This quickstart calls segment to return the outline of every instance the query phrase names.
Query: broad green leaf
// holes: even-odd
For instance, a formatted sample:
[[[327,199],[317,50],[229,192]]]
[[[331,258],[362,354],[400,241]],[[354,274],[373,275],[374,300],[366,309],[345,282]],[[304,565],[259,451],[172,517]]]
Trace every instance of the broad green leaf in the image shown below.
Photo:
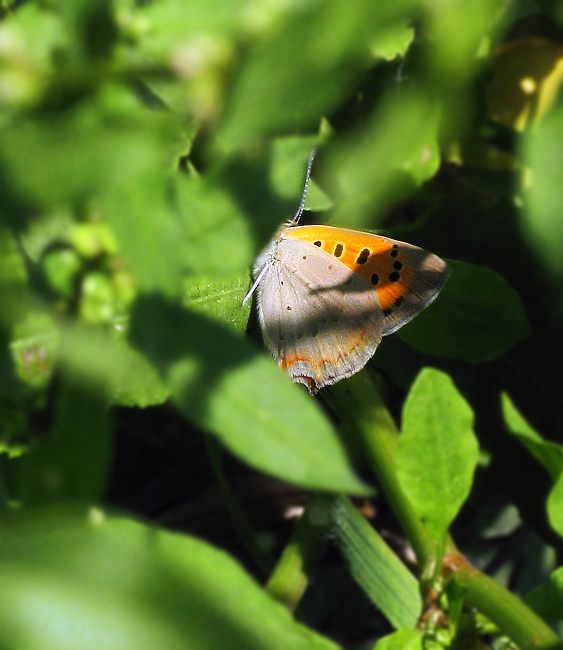
[[[418,351],[435,356],[455,359],[472,363],[482,363],[497,359],[531,333],[521,299],[514,289],[499,275],[489,268],[458,262],[450,262],[451,275],[437,300],[400,331],[400,337]]]
[[[563,567],[560,567],[551,574],[549,581],[532,589],[524,598],[525,603],[549,623],[563,618]]]
[[[5,518],[0,546],[0,568],[3,578],[0,588],[0,646],[8,648],[111,650],[152,650],[156,648],[206,650],[237,647],[253,650],[294,648],[298,650],[337,650],[333,643],[294,621],[286,609],[272,600],[228,555],[196,539],[151,528],[127,520],[105,519],[103,513],[93,511],[88,520],[83,513],[42,509]]]
[[[133,310],[130,335],[132,343],[141,350],[161,372],[176,405],[186,418],[217,436],[229,450],[252,466],[291,483],[322,490],[365,494],[370,491],[356,476],[350,464],[345,447],[332,427],[311,398],[285,376],[272,359],[260,353],[245,339],[213,320],[166,303],[158,298],[146,298],[138,301]]]
[[[400,630],[392,634],[384,637],[379,640],[374,647],[373,650],[422,650],[423,633],[418,630]]]
[[[161,403],[166,400],[169,394],[153,366],[136,350],[130,347],[124,339],[127,323],[123,318],[115,321],[111,335],[100,329],[87,329],[64,327],[59,331],[47,314],[39,312],[28,312],[29,319],[17,327],[10,347],[18,378],[32,388],[44,388],[50,379],[57,357],[65,364],[72,368],[82,380],[105,388],[107,399],[113,405],[144,407]]]
[[[191,277],[186,284],[183,303],[194,312],[200,312],[210,317],[214,317],[243,334],[246,330],[251,306],[250,301],[242,306],[242,300],[250,287],[250,274],[246,276],[237,276],[231,279],[214,281],[201,279],[195,282]]]
[[[227,191],[201,178],[190,178],[179,173],[174,179],[175,199],[175,206],[184,231],[182,252],[187,270],[193,274],[227,277],[247,271],[253,256],[253,242],[245,215]]]
[[[316,182],[314,179],[310,179],[305,206],[305,210],[309,210],[312,212],[317,212],[325,211],[333,207],[332,201]]]
[[[85,383],[95,390],[102,391],[108,404],[144,407],[161,403],[167,399],[169,392],[162,382],[156,370],[138,351],[130,346],[124,338],[124,324],[117,324],[117,331],[111,335],[100,329],[88,328],[79,326],[61,328],[60,340],[64,341],[64,345],[59,345],[58,356],[62,366],[69,369],[80,383]]]
[[[414,629],[422,612],[422,602],[418,582],[410,572],[374,529],[358,511],[347,498],[340,496],[335,499],[332,508],[334,523],[333,535],[355,581],[362,587],[369,597],[396,629],[406,628]]]
[[[456,388],[449,376],[434,369],[427,368],[422,371],[412,387],[404,406],[401,433],[397,456],[397,471],[404,490],[422,519],[438,540],[442,538],[470,492],[473,476],[478,460],[478,445],[473,430],[473,412]]]
[[[557,278],[563,278],[563,262],[560,253],[563,246],[563,224],[560,218],[560,178],[557,172],[563,161],[563,153],[558,145],[560,135],[563,131],[563,107],[557,105],[533,132],[527,135],[525,142],[525,152],[532,174],[532,183],[527,195],[526,210],[524,214],[524,226],[530,241],[542,265]]]
[[[516,408],[506,393],[502,393],[502,409],[505,422],[513,435],[517,437],[535,459],[544,466],[551,476],[552,480],[556,481],[563,470],[563,446],[556,443],[544,441],[538,433],[533,429]]]
[[[106,355],[109,350],[120,365],[120,372],[115,374],[115,381],[111,383],[112,389],[110,397],[112,405],[144,408],[150,406],[161,404],[169,398],[169,393],[155,369],[139,351],[131,347],[123,336],[117,336],[106,345]],[[100,340],[100,348],[104,344]]]

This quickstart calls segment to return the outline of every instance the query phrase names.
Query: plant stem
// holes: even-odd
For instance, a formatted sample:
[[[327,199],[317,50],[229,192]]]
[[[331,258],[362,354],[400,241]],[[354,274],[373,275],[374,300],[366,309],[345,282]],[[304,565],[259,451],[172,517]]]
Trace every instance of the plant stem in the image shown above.
[[[424,527],[412,505],[404,493],[398,479],[395,461],[398,439],[398,431],[393,419],[365,369],[349,379],[334,386],[332,393],[343,420],[343,426],[347,429],[354,430],[354,435],[359,435],[369,462],[403,530],[407,536],[420,563],[424,567],[436,561],[436,545]]]
[[[468,562],[462,555],[457,554],[444,557],[444,575],[455,575],[456,580],[466,589],[465,601],[475,607],[523,650],[554,650],[563,648],[563,642],[545,622],[518,598],[488,576],[482,573]]]

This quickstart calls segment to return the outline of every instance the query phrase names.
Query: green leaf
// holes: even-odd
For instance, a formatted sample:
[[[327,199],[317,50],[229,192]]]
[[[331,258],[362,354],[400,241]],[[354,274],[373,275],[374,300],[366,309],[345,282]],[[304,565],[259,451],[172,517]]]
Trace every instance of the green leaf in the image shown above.
[[[549,581],[532,589],[524,598],[524,602],[549,623],[563,618],[563,566],[553,572],[550,576]]]
[[[377,606],[396,629],[405,628],[414,629],[422,612],[422,602],[418,582],[386,543],[347,498],[340,496],[335,499],[332,509],[335,524],[333,534],[355,581],[361,586],[373,602]]]
[[[440,165],[440,155],[437,136],[439,114],[435,102],[420,89],[410,88],[399,94],[392,90],[373,114],[361,137],[336,149],[329,160],[330,182],[337,196],[335,214],[331,220],[336,224],[357,227],[363,225],[368,217],[383,211],[384,206],[410,195],[421,183],[434,175]]]
[[[561,473],[557,479],[549,495],[547,502],[547,512],[550,523],[552,527],[559,535],[563,537],[563,473]]]
[[[371,49],[374,56],[388,60],[391,60],[395,58],[406,54],[415,37],[415,30],[409,22],[405,21],[403,24],[399,22],[395,25],[391,26],[374,41]]]
[[[193,274],[228,277],[248,270],[253,254],[253,241],[250,235],[248,224],[241,209],[235,202],[229,193],[220,187],[200,178],[190,178],[182,174],[177,174],[174,180],[175,196],[175,204],[185,233],[184,238],[183,253],[187,269]]]
[[[311,151],[316,145],[316,138],[297,136],[273,139],[272,150],[270,162],[270,180],[273,188],[280,197],[296,202],[296,209],[303,190],[306,165]]]
[[[63,500],[96,503],[100,501],[106,489],[111,457],[111,439],[109,417],[105,396],[102,392],[84,384],[71,373],[66,373],[63,377],[58,397],[54,426],[47,438],[36,442],[35,447],[23,459],[21,486],[21,498],[27,506]]]
[[[100,500],[106,488],[111,456],[111,434],[108,409],[109,404],[144,406],[161,403],[168,397],[168,393],[154,369],[139,352],[127,345],[121,335],[112,337],[100,330],[66,326],[59,331],[46,331],[44,338],[33,345],[22,339],[13,343],[19,358],[29,356],[29,350],[38,345],[45,349],[58,348],[59,370],[62,377],[53,429],[46,438],[36,442],[32,452],[23,459],[22,497],[27,504],[69,499],[96,502]],[[28,376],[28,380],[37,383],[38,379]],[[25,372],[29,375],[33,370],[28,367]],[[42,363],[48,363],[43,356]]]
[[[552,480],[556,481],[563,470],[563,446],[556,443],[544,441],[538,433],[533,429],[516,408],[506,393],[502,393],[502,409],[505,422],[509,430],[526,448],[535,459],[544,466],[551,476]]]
[[[128,344],[124,337],[126,330],[122,324],[118,324],[111,336],[103,330],[78,326],[62,328],[59,337],[65,343],[58,348],[60,363],[74,374],[79,382],[89,384],[93,389],[104,392],[106,403],[142,407],[161,403],[168,398],[169,392],[162,382],[157,372],[144,356]]]
[[[238,276],[223,281],[203,280],[195,280],[191,277],[186,284],[183,303],[191,310],[217,319],[233,328],[242,335],[246,330],[251,306],[250,301],[243,306],[242,301],[250,286],[250,273],[246,276]]]
[[[81,0],[81,2],[67,2],[63,0],[55,0],[55,6],[63,20],[71,39],[71,46],[66,53],[67,59],[71,58],[81,60],[91,59],[95,60],[108,58],[117,38],[117,28],[112,13],[112,0]]]
[[[544,441],[541,437],[529,424],[518,411],[507,394],[502,394],[502,407],[504,418],[509,430],[524,446],[528,451],[549,473],[554,484],[547,501],[547,512],[550,523],[554,530],[563,536],[563,446],[556,443]]]
[[[402,427],[397,456],[397,471],[404,490],[432,534],[438,539],[442,538],[470,492],[473,476],[478,460],[478,445],[473,430],[473,412],[461,395],[448,375],[433,369],[426,368],[422,371],[413,385],[404,405]]]
[[[563,261],[560,253],[563,247],[563,225],[560,218],[560,177],[557,172],[563,162],[563,153],[557,145],[563,130],[563,108],[557,105],[546,117],[536,129],[525,138],[525,152],[533,177],[533,182],[527,195],[526,210],[524,214],[524,226],[529,239],[535,250],[539,263],[560,279],[563,278]]]
[[[181,227],[174,215],[168,200],[168,178],[163,174],[149,168],[144,170],[139,169],[130,181],[134,186],[134,190],[128,183],[114,188],[105,194],[102,200],[104,214],[113,227],[120,246],[120,250],[140,289],[148,292],[159,290],[170,296],[177,296],[181,295],[182,276],[189,247]]]
[[[16,193],[21,200],[43,207],[60,204],[65,201],[80,201],[107,187],[121,187],[149,168],[158,169],[165,160],[161,148],[162,140],[158,131],[148,128],[144,130],[135,125],[110,127],[100,123],[100,117],[92,106],[87,106],[64,117],[49,117],[20,123],[18,129],[1,129],[0,134],[0,159],[5,167],[3,180],[10,188],[10,195]]]
[[[0,588],[0,643],[1,647],[70,650],[78,646],[83,650],[151,650],[155,648],[207,650],[222,648],[322,650],[337,650],[333,643],[294,621],[286,609],[272,600],[228,555],[196,539],[153,529],[127,520],[106,520],[100,511],[91,512],[88,522],[85,515],[75,511],[40,510],[11,517],[4,522],[4,533],[0,542],[0,568],[3,578]]]
[[[344,444],[312,399],[291,382],[280,370],[272,359],[258,352],[249,342],[213,320],[166,303],[158,298],[145,298],[138,301],[133,311],[130,336],[133,344],[141,350],[161,372],[176,404],[185,417],[207,431],[214,433],[229,450],[252,466],[288,482],[316,489],[366,494],[370,491],[356,476],[350,464]]]
[[[19,7],[17,13],[11,13],[3,23],[9,44],[11,40],[15,49],[19,50],[20,54],[25,53],[25,57],[29,59],[30,68],[40,69],[42,73],[52,72],[53,66],[53,54],[56,49],[66,47],[68,40],[60,15],[43,6],[32,3],[28,3],[23,6]]]
[[[530,425],[516,408],[513,403],[508,394],[503,392],[501,395],[501,406],[505,422],[512,433],[517,435],[522,438],[532,442],[543,443],[543,439],[541,437]]]
[[[14,220],[30,205],[46,208],[70,202],[83,202],[96,196],[104,218],[108,219],[116,234],[123,255],[140,288],[148,291],[160,290],[170,295],[179,295],[181,290],[181,273],[185,265],[184,234],[170,207],[166,173],[168,130],[169,124],[165,119],[155,118],[125,127],[105,125],[90,105],[63,119],[46,119],[23,123],[17,130],[0,130],[0,159],[6,167],[5,177],[6,195],[12,199],[5,203],[6,216]]]
[[[403,20],[412,3],[407,0],[390,4],[373,3],[368,0],[353,0],[344,5],[336,0],[330,0],[321,5],[309,4],[285,15],[280,11],[269,20],[269,37],[255,40],[242,64],[228,100],[223,121],[218,130],[218,140],[227,151],[239,148],[251,140],[266,134],[295,131],[299,128],[315,125],[321,115],[329,113],[350,87],[353,77],[370,64],[369,47],[388,26]]]
[[[140,7],[135,13],[135,17],[144,28],[143,38],[141,42],[142,50],[153,58],[164,60],[174,59],[184,48],[187,52],[190,47],[192,56],[205,54],[206,45],[213,44],[218,47],[229,38],[235,36],[242,26],[241,13],[245,11],[245,4],[240,0],[213,0],[201,3],[186,3],[181,0],[159,0]]]
[[[392,634],[381,638],[375,645],[373,650],[422,650],[423,633],[418,630],[400,630]]]
[[[458,262],[449,262],[452,271],[449,279],[437,300],[400,331],[399,336],[412,347],[421,352],[435,356],[455,359],[472,363],[483,363],[497,359],[519,342],[531,334],[524,308],[519,296],[501,276],[489,268]]]
[[[286,215],[286,219],[292,217],[300,202],[304,187],[305,177],[305,172],[311,151],[317,146],[319,137],[286,136],[273,139],[271,143],[271,152],[267,163],[269,168],[269,183],[275,194],[293,207],[293,211]],[[305,210],[316,211],[328,210],[332,205],[330,198],[312,178],[310,178],[306,199]]]

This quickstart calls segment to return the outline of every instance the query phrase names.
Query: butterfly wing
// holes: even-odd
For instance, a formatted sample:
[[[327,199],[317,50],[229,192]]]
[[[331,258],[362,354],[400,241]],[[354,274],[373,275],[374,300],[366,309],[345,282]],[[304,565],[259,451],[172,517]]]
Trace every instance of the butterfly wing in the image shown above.
[[[436,298],[449,277],[449,268],[441,258],[418,247],[375,234],[350,230],[328,226],[297,226],[283,229],[282,236],[311,243],[342,263],[355,273],[361,276],[376,291],[383,314],[384,320],[382,335],[387,335],[393,333],[413,318]]]
[[[384,319],[384,328],[383,335],[392,334],[415,317],[435,300],[449,277],[449,267],[441,258],[420,248],[401,242],[391,240],[396,247],[398,255],[394,263],[402,264],[401,277],[399,281],[392,281],[392,271],[376,290],[383,309]],[[376,272],[380,264],[375,257],[372,267]],[[386,271],[381,271],[383,278]]]
[[[376,295],[369,283],[331,255],[310,243],[297,240],[281,238],[278,242],[267,273],[258,288],[258,309],[265,340],[281,368],[286,370],[293,380],[307,386],[311,392],[350,376],[362,368],[374,353],[381,339],[385,320]]]

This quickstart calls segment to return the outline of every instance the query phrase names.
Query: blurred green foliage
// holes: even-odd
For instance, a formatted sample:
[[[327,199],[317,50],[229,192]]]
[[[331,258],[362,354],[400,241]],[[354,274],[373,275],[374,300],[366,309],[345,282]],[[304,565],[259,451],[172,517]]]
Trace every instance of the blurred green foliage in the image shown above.
[[[563,341],[563,220],[560,216],[563,122],[559,89],[563,75],[563,13],[557,2],[470,0],[300,0],[6,0],[0,4],[0,523],[0,648],[292,648],[371,647],[420,648],[424,637],[412,629],[419,601],[411,592],[409,615],[402,618],[393,580],[410,582],[394,554],[381,575],[356,577],[365,562],[390,555],[352,514],[320,516],[324,536],[343,540],[347,570],[389,619],[357,616],[340,601],[341,627],[326,622],[337,591],[319,580],[298,609],[299,623],[247,576],[236,559],[216,550],[187,522],[157,513],[161,500],[146,495],[147,483],[165,484],[166,467],[184,456],[165,450],[211,436],[260,482],[278,480],[299,489],[372,496],[375,482],[358,447],[342,435],[344,415],[330,413],[288,380],[262,348],[252,307],[242,305],[254,256],[298,205],[308,153],[319,146],[304,220],[378,230],[451,259],[452,275],[440,298],[400,334],[385,340],[368,367],[397,420],[406,399],[400,473],[420,516],[439,537],[450,525],[463,554],[523,598],[553,625],[563,612],[557,557],[562,547]],[[197,493],[205,458],[182,467],[181,482]],[[252,542],[279,553],[280,541],[260,529]],[[147,520],[143,525],[113,516],[114,507]],[[192,536],[158,530],[162,524],[186,529]],[[167,501],[183,501],[176,489]]]

